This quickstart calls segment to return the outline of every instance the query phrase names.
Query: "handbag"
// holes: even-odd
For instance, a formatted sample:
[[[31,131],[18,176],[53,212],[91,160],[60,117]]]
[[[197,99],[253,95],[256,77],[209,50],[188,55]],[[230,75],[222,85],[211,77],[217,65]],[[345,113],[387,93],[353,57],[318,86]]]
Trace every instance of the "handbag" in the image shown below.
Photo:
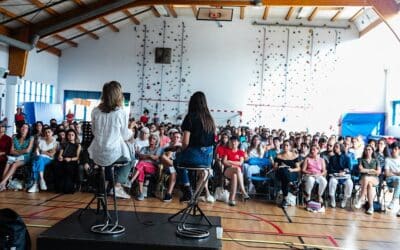
[[[219,201],[226,202],[226,204],[229,200],[229,191],[224,189],[223,187],[217,187],[214,194],[215,199]]]

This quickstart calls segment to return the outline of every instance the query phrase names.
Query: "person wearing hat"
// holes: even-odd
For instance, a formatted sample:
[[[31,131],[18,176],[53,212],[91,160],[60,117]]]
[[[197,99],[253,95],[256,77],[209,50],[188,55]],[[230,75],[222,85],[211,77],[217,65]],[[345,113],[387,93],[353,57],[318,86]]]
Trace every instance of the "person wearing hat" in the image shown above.
[[[0,124],[0,174],[2,174],[4,170],[4,168],[7,162],[7,156],[10,152],[12,144],[12,138],[5,134],[5,133],[7,125],[6,123],[2,122]]]

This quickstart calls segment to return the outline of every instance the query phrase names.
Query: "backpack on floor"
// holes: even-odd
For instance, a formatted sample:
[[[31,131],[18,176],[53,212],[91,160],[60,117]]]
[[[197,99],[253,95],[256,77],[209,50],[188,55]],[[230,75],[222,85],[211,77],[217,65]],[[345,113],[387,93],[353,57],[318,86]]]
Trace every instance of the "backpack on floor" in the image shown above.
[[[14,211],[10,209],[6,208],[7,209],[0,209],[0,249],[31,250],[31,242],[29,234],[25,225],[21,217]]]

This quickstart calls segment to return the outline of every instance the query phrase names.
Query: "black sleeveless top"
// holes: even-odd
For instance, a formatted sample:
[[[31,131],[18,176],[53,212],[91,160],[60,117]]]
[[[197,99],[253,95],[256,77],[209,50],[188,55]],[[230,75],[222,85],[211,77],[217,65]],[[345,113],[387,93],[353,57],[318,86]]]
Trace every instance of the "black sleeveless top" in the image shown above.
[[[292,160],[284,160],[277,157],[276,159],[275,157],[275,161],[278,165],[279,166],[283,166],[285,165],[290,167],[291,168],[296,168],[296,163],[300,161],[298,160],[300,159],[296,158]]]
[[[63,151],[64,149],[62,157],[76,157],[77,155],[78,144],[75,144],[68,142],[62,146]]]

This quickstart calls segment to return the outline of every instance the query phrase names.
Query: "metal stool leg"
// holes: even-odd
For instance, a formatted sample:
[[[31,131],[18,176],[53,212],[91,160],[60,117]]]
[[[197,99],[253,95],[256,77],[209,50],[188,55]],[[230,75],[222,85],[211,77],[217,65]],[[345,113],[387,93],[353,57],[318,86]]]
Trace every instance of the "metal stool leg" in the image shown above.
[[[176,232],[177,235],[183,237],[187,238],[200,239],[207,238],[210,234],[208,230],[201,229],[196,227],[191,227],[187,226],[186,222],[189,216],[195,216],[196,216],[196,212],[199,212],[199,215],[206,220],[209,226],[213,225],[198,205],[198,199],[200,195],[204,188],[209,176],[209,169],[205,169],[205,176],[204,177],[199,186],[196,190],[188,204],[188,206],[177,213],[173,215],[169,218],[169,221],[172,221],[172,219],[181,214],[182,215],[179,221]],[[193,169],[196,171],[200,170],[204,170],[204,169]],[[192,214],[193,211],[193,215]]]
[[[104,234],[108,234],[113,235],[122,233],[125,231],[125,227],[121,225],[118,224],[119,222],[115,191],[114,180],[114,166],[111,167],[111,172],[113,188],[114,214],[115,212],[115,221],[113,224],[113,220],[108,210],[107,203],[107,193],[105,185],[105,176],[104,172],[106,168],[102,167],[103,174],[104,192],[105,201],[104,204],[105,211],[104,212],[104,223],[102,224],[93,225],[90,230],[95,233]]]

